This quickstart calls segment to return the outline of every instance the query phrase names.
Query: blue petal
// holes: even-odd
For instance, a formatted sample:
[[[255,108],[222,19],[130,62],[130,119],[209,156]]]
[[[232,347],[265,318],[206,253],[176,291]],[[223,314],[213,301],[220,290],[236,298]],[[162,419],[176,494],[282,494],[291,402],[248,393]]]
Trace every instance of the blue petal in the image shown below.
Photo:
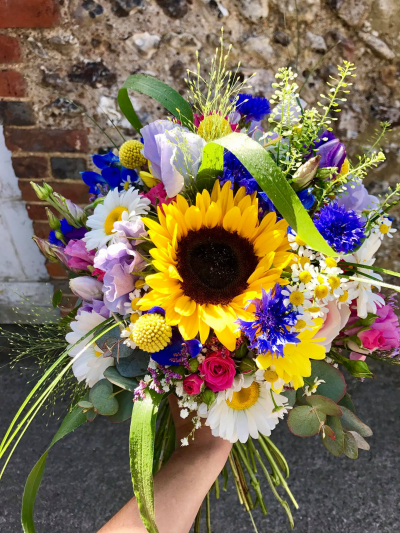
[[[188,351],[188,352],[192,358],[197,357],[201,351],[201,350],[203,346],[202,344],[199,340],[195,339],[191,339],[193,340],[184,341],[187,347]]]
[[[102,155],[98,154],[92,155],[92,160],[96,167],[100,169],[104,169],[110,166],[114,163],[119,161],[119,160],[118,156],[115,156],[112,151],[111,151],[106,154]]]
[[[173,357],[180,354],[182,349],[182,339],[180,341],[170,345],[163,349],[158,352],[152,354],[152,359],[158,363],[164,366],[166,365],[179,366],[179,363],[169,360]]]
[[[117,167],[108,167],[102,170],[102,175],[108,184],[110,188],[110,189],[114,189],[119,186],[119,185],[121,181],[121,170]]]
[[[93,171],[85,171],[80,173],[83,180],[85,184],[89,186],[93,186],[99,183],[105,184],[107,183],[105,179],[99,174]]]
[[[156,306],[152,307],[152,308],[145,312],[143,312],[143,314],[148,313],[156,313],[161,315],[165,317],[165,311],[162,307]]]

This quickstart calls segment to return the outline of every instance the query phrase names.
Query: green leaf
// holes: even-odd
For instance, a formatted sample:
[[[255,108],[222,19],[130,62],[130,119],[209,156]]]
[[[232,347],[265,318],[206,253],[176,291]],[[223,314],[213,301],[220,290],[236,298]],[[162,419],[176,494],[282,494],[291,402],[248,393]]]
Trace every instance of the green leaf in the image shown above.
[[[130,378],[123,377],[118,371],[115,367],[111,366],[106,369],[103,376],[113,384],[118,386],[123,389],[133,392],[137,387],[139,383],[135,380]],[[119,395],[118,400],[119,403],[120,396]]]
[[[130,418],[132,414],[133,402],[133,392],[126,390],[121,391],[117,396],[118,400],[118,406],[119,404],[118,411],[113,415],[108,417],[111,422],[115,423],[119,423],[124,421]]]
[[[368,437],[373,435],[372,429],[365,424],[351,411],[345,407],[342,407],[343,414],[341,419],[344,428],[350,430],[355,431],[363,437]]]
[[[97,413],[93,408],[85,413],[87,421],[90,422],[91,422],[96,418],[97,414]]]
[[[222,176],[224,148],[213,142],[206,145],[203,151],[202,162],[196,177],[196,183],[198,190],[207,189],[210,193],[218,176]]]
[[[303,437],[309,437],[318,433],[320,428],[320,423],[326,421],[326,415],[319,411],[318,414],[316,409],[310,406],[300,406],[291,410],[288,417],[287,423],[290,431],[295,435]]]
[[[118,94],[118,103],[122,112],[139,134],[142,127],[142,125],[135,112],[128,94],[128,90],[132,90],[144,94],[153,98],[163,106],[173,115],[181,121],[182,125],[192,129],[193,125],[193,113],[190,105],[178,92],[168,85],[155,78],[141,74],[136,74],[128,77]]]
[[[320,412],[321,411],[327,415],[340,417],[342,416],[342,412],[339,406],[335,402],[328,398],[320,395],[314,395],[308,396],[306,398],[307,403],[312,406],[317,408]]]
[[[288,399],[288,405],[293,407],[296,401],[296,390],[285,390],[281,392],[280,393],[280,394]]]
[[[111,354],[114,358],[119,359],[130,356],[132,353],[132,349],[123,343],[123,339],[121,339],[121,332],[118,326],[115,327],[103,335],[98,339],[96,343],[100,349],[107,353]]]
[[[368,450],[366,451],[370,450],[370,446],[366,440],[358,433],[354,431],[348,431],[348,433],[352,435],[354,438],[357,444],[357,446],[359,449]]]
[[[357,459],[358,455],[358,448],[356,440],[353,435],[349,432],[345,432],[344,435],[344,453],[348,458],[353,459]]]
[[[73,410],[67,414],[45,453],[41,457],[32,470],[29,475],[26,482],[22,502],[21,521],[24,533],[35,533],[35,529],[33,517],[33,513],[36,496],[41,483],[48,454],[52,446],[69,433],[73,431],[86,421],[86,417],[79,406],[75,406]]]
[[[359,360],[351,360],[344,357],[339,361],[354,377],[359,378],[375,378],[375,376],[370,370],[366,362]]]
[[[116,365],[117,370],[122,376],[130,378],[145,374],[146,373],[150,357],[150,353],[143,351],[138,348],[131,351],[131,355],[120,360]]]
[[[315,361],[311,361],[312,371],[310,380],[314,381],[315,378],[324,380],[326,382],[318,385],[318,393],[323,396],[325,396],[337,403],[342,398],[346,392],[346,388],[347,388],[343,374],[333,366],[323,361]]]
[[[115,414],[118,410],[118,401],[113,395],[113,387],[111,383],[106,379],[102,379],[96,383],[90,391],[89,396],[89,400],[93,405],[95,410],[101,415],[111,415]]]
[[[60,305],[62,298],[63,294],[61,289],[57,289],[54,293],[53,295],[52,302],[53,308],[55,309]]]
[[[93,408],[93,404],[92,403],[85,400],[80,400],[78,403],[79,407],[83,408],[84,409],[89,409]]]
[[[344,435],[342,426],[341,422],[339,418],[335,416],[328,416],[326,422],[328,426],[332,429],[335,435],[335,439],[333,439],[326,434],[325,439],[321,431],[321,437],[323,444],[328,451],[333,455],[339,457],[343,453],[344,449]]]
[[[353,412],[355,412],[355,409],[354,404],[351,399],[350,395],[346,392],[346,393],[343,397],[338,403],[339,406],[343,406],[347,408]]]
[[[140,514],[143,522],[146,528],[149,533],[158,533],[158,529],[155,522],[154,503],[154,488],[152,472],[153,465],[155,430],[157,414],[158,408],[163,396],[148,388],[145,390],[145,399],[136,401],[133,408],[131,421],[129,446],[130,456],[130,464],[133,487],[138,504]]]
[[[276,208],[299,236],[303,240],[315,250],[319,251],[329,256],[334,256],[338,255],[328,244],[316,228],[308,213],[301,203],[297,195],[288,182],[283,173],[273,160],[269,153],[258,143],[245,134],[239,133],[232,133],[220,139],[213,141],[205,146],[203,153],[203,157],[213,144],[220,145],[234,154],[256,180],[262,189],[268,196]]]

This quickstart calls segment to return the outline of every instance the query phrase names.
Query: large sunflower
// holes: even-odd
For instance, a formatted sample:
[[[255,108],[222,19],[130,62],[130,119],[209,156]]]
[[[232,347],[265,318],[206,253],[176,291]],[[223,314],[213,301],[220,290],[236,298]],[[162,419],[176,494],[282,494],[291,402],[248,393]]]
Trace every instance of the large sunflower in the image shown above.
[[[217,179],[211,195],[205,190],[196,196],[196,205],[190,206],[183,196],[177,195],[176,201],[158,210],[159,223],[149,218],[142,219],[149,228],[149,236],[156,247],[150,250],[154,266],[160,273],[147,276],[145,281],[153,289],[137,303],[143,311],[155,306],[165,308],[167,324],[177,325],[184,339],[193,339],[200,331],[200,339],[204,344],[212,328],[222,344],[232,351],[240,332],[235,321],[239,318],[248,319],[251,315],[245,308],[250,300],[261,296],[261,288],[268,290],[274,286],[291,257],[286,235],[287,224],[283,219],[276,223],[276,213],[268,213],[260,223],[257,194],[246,195],[244,186],[234,195],[229,181],[221,188]]]

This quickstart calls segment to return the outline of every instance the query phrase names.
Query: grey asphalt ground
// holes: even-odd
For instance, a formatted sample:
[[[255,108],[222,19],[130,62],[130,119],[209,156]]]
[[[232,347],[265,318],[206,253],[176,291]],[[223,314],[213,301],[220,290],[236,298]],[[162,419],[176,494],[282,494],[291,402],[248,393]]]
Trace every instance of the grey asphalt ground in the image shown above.
[[[283,420],[273,434],[273,440],[285,455],[291,468],[289,484],[300,506],[298,511],[293,511],[295,522],[295,532],[386,533],[400,532],[399,488],[400,484],[400,368],[379,364],[371,364],[378,378],[361,383],[351,380],[349,389],[361,419],[372,427],[375,435],[369,439],[371,452],[362,451],[355,462],[344,457],[334,458],[323,447],[317,438],[303,439],[292,436]],[[36,533],[94,533],[132,496],[128,457],[128,439],[129,423],[113,424],[99,417],[94,422],[81,427],[56,445],[50,453],[35,510]],[[0,533],[16,533],[22,531],[19,515],[24,483],[30,470],[49,444],[59,424],[58,418],[45,415],[37,418],[22,440],[0,484]],[[7,368],[7,353],[3,352],[0,357],[0,438],[4,435],[5,430],[30,388],[27,384],[28,376]],[[249,518],[238,502],[232,480],[228,492],[222,492],[219,502],[212,498],[212,533],[241,533],[253,531]],[[254,512],[254,518],[260,533],[280,533],[290,531],[285,513],[276,502],[265,481],[261,478],[269,515],[263,516],[257,508]],[[62,416],[62,406],[56,412]]]

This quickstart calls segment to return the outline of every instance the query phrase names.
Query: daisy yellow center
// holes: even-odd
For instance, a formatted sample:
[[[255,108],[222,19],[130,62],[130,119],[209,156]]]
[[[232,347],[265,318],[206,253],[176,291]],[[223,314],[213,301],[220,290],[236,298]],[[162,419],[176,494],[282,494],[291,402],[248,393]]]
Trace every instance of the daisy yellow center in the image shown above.
[[[328,294],[329,290],[327,286],[325,285],[320,285],[316,287],[314,293],[315,293],[315,297],[321,299],[325,298]]]
[[[337,264],[336,260],[330,257],[327,257],[325,261],[326,264],[328,268],[333,268],[337,266]]]
[[[320,307],[316,306],[311,306],[313,307],[308,308],[308,311],[311,313],[316,313],[320,312]]]
[[[310,263],[310,259],[307,257],[300,257],[299,260],[300,265],[304,268],[306,264],[309,264]]]
[[[389,231],[390,227],[386,224],[381,224],[379,229],[382,234],[387,234]]]
[[[124,184],[124,189],[125,191],[129,189],[129,183],[127,180]]]
[[[140,349],[152,353],[160,351],[168,345],[172,336],[171,326],[166,324],[165,318],[161,315],[157,313],[148,313],[141,316],[136,320],[134,328],[131,335],[132,339]]]
[[[200,124],[198,128],[198,135],[208,142],[213,140],[227,135],[233,132],[229,123],[226,119],[219,115],[214,114],[205,117]]]
[[[296,236],[295,239],[295,243],[299,245],[300,246],[305,246],[306,244],[307,243],[298,236]]]
[[[312,278],[311,273],[307,271],[304,271],[299,274],[299,279],[302,283],[306,283],[305,284],[310,282]]]
[[[303,304],[304,300],[305,299],[303,294],[299,291],[293,291],[290,295],[289,300],[292,305],[298,306]]]
[[[128,208],[121,206],[119,206],[115,208],[108,214],[104,223],[104,230],[107,235],[111,235],[113,231],[114,227],[114,223],[122,220],[122,217],[124,212],[128,212]]]
[[[136,323],[138,319],[139,319],[141,315],[139,315],[139,314],[135,312],[130,315],[130,322],[134,324],[135,323]]]
[[[347,301],[348,297],[349,296],[348,291],[344,291],[344,293],[343,294],[339,296],[339,302],[343,302],[342,303]]]
[[[275,371],[271,370],[266,370],[263,375],[265,380],[266,381],[270,383],[275,383],[275,380],[276,382],[278,378],[278,374]]]
[[[131,307],[133,311],[135,311],[139,310],[139,306],[137,304],[140,299],[141,298],[133,298],[131,301]]]
[[[94,345],[94,352],[97,358],[102,356],[104,352],[98,347],[96,343]]]
[[[144,279],[138,279],[135,283],[135,288],[138,289],[142,289],[145,285],[146,283]]]
[[[304,320],[300,319],[301,320],[298,320],[295,326],[295,327],[297,330],[301,330],[305,328],[307,324],[306,323]]]
[[[233,392],[232,400],[227,400],[228,406],[234,410],[240,411],[248,409],[252,407],[256,403],[258,399],[260,394],[260,390],[259,386],[257,382],[253,382],[249,387],[243,388],[237,392]]]
[[[321,284],[323,284],[325,280],[325,279],[322,275],[318,275],[317,278],[318,282]]]
[[[336,276],[331,276],[328,280],[329,283],[332,289],[337,289],[340,285],[340,278]]]

